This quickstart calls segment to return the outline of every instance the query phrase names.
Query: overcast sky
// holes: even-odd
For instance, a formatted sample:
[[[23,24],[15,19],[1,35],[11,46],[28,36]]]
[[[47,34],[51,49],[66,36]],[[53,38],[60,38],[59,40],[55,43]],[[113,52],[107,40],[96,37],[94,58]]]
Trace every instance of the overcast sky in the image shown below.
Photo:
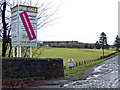
[[[108,38],[108,44],[113,44],[116,36],[117,36],[118,32],[118,1],[120,0],[39,0],[41,4],[42,2],[47,3],[51,2],[55,5],[57,6],[61,5],[61,6],[58,10],[56,17],[61,17],[58,19],[53,23],[52,24],[38,30],[37,36],[38,40],[45,41],[73,41],[71,40],[87,43],[94,43],[98,40],[101,33],[101,32],[105,32]],[[32,0],[33,2],[37,2],[37,0]]]
[[[56,21],[56,24],[51,25],[45,28],[38,30],[38,39],[44,41],[56,41],[56,40],[60,41],[64,41],[69,40],[69,41],[73,40],[86,43],[94,43],[98,40],[101,33],[101,32],[105,32],[108,38],[108,44],[113,44],[114,41],[116,36],[118,33],[118,1],[120,0],[57,0],[61,2],[61,6],[58,12],[59,12],[58,16],[60,16],[59,20]]]

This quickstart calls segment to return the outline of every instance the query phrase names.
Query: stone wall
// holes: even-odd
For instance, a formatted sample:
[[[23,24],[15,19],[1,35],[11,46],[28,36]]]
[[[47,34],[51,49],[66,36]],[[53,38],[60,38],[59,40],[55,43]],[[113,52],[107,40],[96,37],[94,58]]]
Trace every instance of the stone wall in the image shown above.
[[[39,77],[37,78],[46,79],[55,78],[62,77],[64,76],[63,63],[63,59],[59,58],[45,59],[47,58],[2,58],[2,78],[5,79],[10,79],[8,78],[12,79],[17,78],[17,79],[22,78]]]

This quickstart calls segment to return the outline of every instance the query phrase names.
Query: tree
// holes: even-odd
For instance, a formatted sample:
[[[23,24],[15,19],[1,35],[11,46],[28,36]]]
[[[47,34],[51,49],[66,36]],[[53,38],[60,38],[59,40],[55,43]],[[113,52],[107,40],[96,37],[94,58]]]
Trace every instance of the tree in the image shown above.
[[[118,51],[120,47],[120,37],[117,35],[115,39],[115,43],[114,46],[116,47],[116,51]]]
[[[5,20],[5,16],[6,6],[6,0],[4,0],[3,5],[3,10],[1,10],[2,15],[2,19],[3,29],[3,37],[2,50],[2,56],[5,57],[7,48],[7,34],[6,36],[7,32],[7,25]]]
[[[87,48],[88,48],[88,43],[86,43],[84,47]]]
[[[3,28],[0,28],[3,33],[2,36],[2,42],[3,40],[2,47],[2,57],[6,57],[6,52],[8,48],[8,43],[10,46],[9,55],[8,55],[10,58],[11,48],[12,50],[11,39],[11,34],[10,36],[11,28],[11,21],[10,23],[11,19],[11,8],[13,7],[13,3],[11,2],[14,0],[6,0],[2,1],[2,0],[0,2],[0,26]],[[42,2],[44,3],[39,2],[39,0],[37,0],[37,2],[32,6],[38,7],[38,15],[37,19],[38,21],[37,25],[37,29],[40,29],[48,25],[55,20],[59,18],[58,17],[57,18],[55,14],[58,10],[59,6],[57,6],[57,7],[52,4],[51,2],[46,4],[47,3]],[[25,1],[21,4],[25,5],[29,5],[29,0],[22,0]]]
[[[100,42],[96,41],[95,46],[96,49],[100,49],[101,48],[99,43]]]
[[[105,33],[103,31],[100,35],[99,44],[100,42],[101,47],[103,50],[103,58],[104,56],[104,52],[105,46],[109,45],[107,43],[107,37]]]

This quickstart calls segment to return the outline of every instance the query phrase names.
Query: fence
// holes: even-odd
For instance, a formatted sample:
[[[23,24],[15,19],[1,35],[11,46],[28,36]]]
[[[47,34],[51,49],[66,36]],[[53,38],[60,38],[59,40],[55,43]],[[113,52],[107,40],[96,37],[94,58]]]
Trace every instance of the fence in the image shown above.
[[[102,55],[99,59],[89,60],[82,61],[76,62],[74,63],[74,67],[72,68],[79,66],[89,63],[95,61],[103,59],[108,58],[111,56],[115,55],[117,52],[113,52],[115,53],[112,53],[103,57]],[[66,69],[66,66],[64,66],[64,69]]]

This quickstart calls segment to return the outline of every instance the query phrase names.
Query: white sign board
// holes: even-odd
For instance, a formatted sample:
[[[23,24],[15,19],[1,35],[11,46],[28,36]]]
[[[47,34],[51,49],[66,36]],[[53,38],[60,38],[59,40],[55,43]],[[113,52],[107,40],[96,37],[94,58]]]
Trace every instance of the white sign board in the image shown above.
[[[17,12],[12,13],[14,12],[12,12],[11,19],[11,32],[12,42],[12,46],[17,46],[18,34],[17,36],[18,28],[18,19]]]
[[[19,43],[19,46],[37,46],[37,16],[38,8],[36,7],[27,6],[23,5],[19,5],[19,14],[18,11],[18,6],[13,7],[12,10],[11,25],[12,34],[11,32],[12,39],[12,46],[17,46]],[[18,21],[18,17],[19,15],[19,19]],[[19,20],[19,25],[18,23]]]
[[[68,59],[68,67],[74,67],[73,59]]]

